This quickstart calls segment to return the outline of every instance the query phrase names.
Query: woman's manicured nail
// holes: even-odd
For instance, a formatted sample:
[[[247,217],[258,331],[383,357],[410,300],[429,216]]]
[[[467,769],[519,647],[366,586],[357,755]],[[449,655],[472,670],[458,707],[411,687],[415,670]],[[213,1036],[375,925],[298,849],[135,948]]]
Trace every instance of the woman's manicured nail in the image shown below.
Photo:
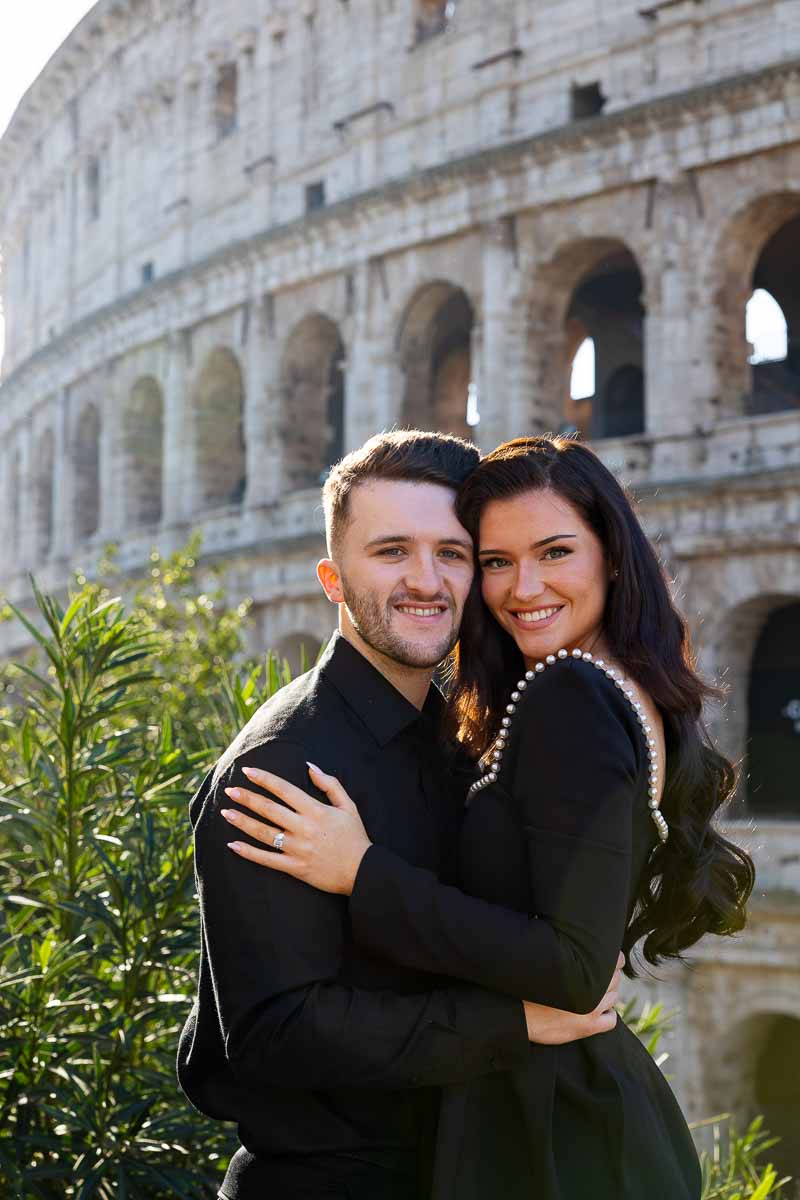
[[[227,843],[228,848],[238,852],[242,849],[242,844],[236,841]]]
[[[239,818],[239,814],[232,810],[228,810],[224,809],[220,811],[225,819],[231,822],[237,822]]]
[[[235,788],[225,788],[224,791],[227,796],[234,800],[240,800],[240,793],[239,789],[234,787]]]
[[[247,767],[243,767],[241,772],[249,778],[256,777],[258,773],[258,769],[254,768]]]
[[[307,765],[310,769],[315,771],[321,774],[321,769],[313,763],[307,761]]]

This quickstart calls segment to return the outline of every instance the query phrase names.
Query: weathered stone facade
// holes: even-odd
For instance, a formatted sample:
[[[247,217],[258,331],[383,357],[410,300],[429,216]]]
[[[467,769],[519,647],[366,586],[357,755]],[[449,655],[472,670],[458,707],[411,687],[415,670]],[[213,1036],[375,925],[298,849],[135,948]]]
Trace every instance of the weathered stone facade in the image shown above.
[[[730,686],[730,703],[715,728],[728,753],[752,767],[734,829],[756,849],[761,892],[749,933],[731,944],[703,944],[691,972],[673,971],[654,989],[681,1008],[674,1081],[692,1117],[760,1104],[786,1135],[798,1122],[798,1095],[773,1096],[765,1063],[800,1064],[800,554],[800,25],[796,0],[568,0],[554,6],[472,0],[230,0],[99,0],[30,89],[0,145],[0,204],[7,345],[0,391],[0,550],[3,590],[20,599],[32,568],[45,588],[62,585],[72,564],[91,566],[104,542],[118,541],[123,567],[140,567],[154,544],[169,551],[199,527],[207,557],[227,560],[232,595],[254,597],[260,641],[293,652],[329,631],[333,615],[314,584],[313,561],[322,546],[317,486],[331,460],[378,429],[400,422],[467,432],[486,448],[521,432],[579,425],[640,498],[643,517],[674,576],[706,669]],[[749,364],[744,307],[755,286],[771,291],[788,321],[788,350],[783,363]],[[586,335],[596,342],[595,398],[570,400],[570,361]],[[0,653],[13,651],[13,628],[0,627]]]

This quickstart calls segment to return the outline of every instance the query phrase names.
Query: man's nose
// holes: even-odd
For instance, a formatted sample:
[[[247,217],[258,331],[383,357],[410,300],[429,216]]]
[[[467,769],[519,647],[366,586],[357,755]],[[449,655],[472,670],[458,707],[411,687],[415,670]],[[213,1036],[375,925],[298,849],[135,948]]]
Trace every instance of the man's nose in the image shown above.
[[[405,576],[405,582],[409,589],[429,596],[440,595],[443,590],[442,572],[439,561],[434,554],[419,553],[412,556],[409,560]]]

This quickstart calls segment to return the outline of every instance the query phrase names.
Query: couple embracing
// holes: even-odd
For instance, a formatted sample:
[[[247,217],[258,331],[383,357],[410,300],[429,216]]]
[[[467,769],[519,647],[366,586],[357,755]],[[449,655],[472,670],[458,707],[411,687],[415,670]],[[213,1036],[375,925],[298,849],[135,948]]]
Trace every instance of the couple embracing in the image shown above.
[[[182,1033],[178,1059],[179,1082],[195,1107],[214,1118],[237,1122],[240,1143],[219,1193],[223,1200],[591,1200],[699,1200],[701,1175],[689,1131],[663,1074],[615,1011],[621,965],[633,975],[634,945],[649,964],[679,955],[705,934],[740,930],[753,880],[751,860],[713,828],[713,816],[734,790],[734,770],[707,740],[700,710],[710,690],[695,672],[685,624],[674,606],[656,557],[620,485],[591,450],[576,440],[536,436],[506,443],[484,458],[459,438],[402,430],[377,436],[333,466],[323,491],[329,557],[318,564],[319,583],[339,610],[339,628],[317,665],[265,703],[225,752],[191,804],[202,937],[197,1001]],[[432,677],[451,653],[446,700]]]

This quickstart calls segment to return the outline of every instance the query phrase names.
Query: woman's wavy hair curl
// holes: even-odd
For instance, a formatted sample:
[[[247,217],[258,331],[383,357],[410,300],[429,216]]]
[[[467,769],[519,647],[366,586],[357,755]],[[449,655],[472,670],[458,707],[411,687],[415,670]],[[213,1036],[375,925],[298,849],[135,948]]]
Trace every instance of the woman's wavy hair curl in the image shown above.
[[[686,623],[674,605],[664,573],[623,488],[590,448],[571,437],[535,436],[505,442],[481,461],[459,492],[456,511],[478,546],[480,516],[490,501],[546,489],[572,504],[603,545],[612,574],[604,614],[604,636],[611,655],[655,702],[664,720],[668,762],[661,807],[670,827],[669,841],[655,846],[637,888],[637,899],[623,947],[632,976],[631,950],[643,938],[641,953],[650,965],[680,955],[707,933],[731,935],[745,926],[745,907],[754,885],[754,866],[748,854],[723,836],[713,825],[714,817],[733,795],[737,779],[732,764],[713,747],[703,722],[703,701],[720,699],[720,692],[702,681],[696,671]],[[478,576],[467,603],[454,661],[450,693],[450,731],[476,760],[487,751],[499,728],[509,685],[524,669],[516,644],[484,608]]]

